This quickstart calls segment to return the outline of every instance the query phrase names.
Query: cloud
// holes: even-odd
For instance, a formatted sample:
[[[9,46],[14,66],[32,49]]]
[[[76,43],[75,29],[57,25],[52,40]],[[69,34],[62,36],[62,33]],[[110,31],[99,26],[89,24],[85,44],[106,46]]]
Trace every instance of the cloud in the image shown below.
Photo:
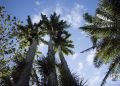
[[[40,21],[41,17],[40,18],[40,13],[32,15],[32,23],[38,23]]]
[[[49,41],[49,37],[50,36],[46,35],[42,38],[44,38],[44,40]]]
[[[91,50],[86,59],[86,60],[90,66],[91,65],[93,64],[93,60],[96,52],[96,50]]]
[[[78,64],[79,68],[78,66],[78,71],[81,71],[83,68],[83,64],[84,63],[80,62]]]
[[[76,59],[78,57],[78,53],[75,53],[72,57],[72,59]]]
[[[38,7],[40,4],[40,2],[39,1],[35,1],[35,3]]]
[[[43,43],[42,42],[39,46],[38,44],[38,51],[42,52],[42,54],[46,56],[47,52],[48,46]]]
[[[51,10],[50,8],[45,8],[47,9],[43,9],[40,13],[39,11],[37,14],[32,15],[32,23],[38,23],[40,21],[41,17],[41,13],[48,16],[50,14]],[[37,10],[37,9],[36,8],[36,10]]]
[[[80,55],[78,54],[80,53],[76,52],[72,55],[66,56],[69,57],[73,60],[74,60]]]
[[[56,13],[61,15],[61,18],[67,21],[71,26],[71,27],[76,28],[80,27],[80,25],[81,25],[83,21],[83,17],[82,17],[85,10],[84,6],[79,4],[74,4],[73,8],[71,9],[70,7],[69,9],[65,7],[61,6],[63,5],[57,4],[56,6],[52,8],[53,7],[49,7],[42,10],[41,13],[46,14],[48,16],[55,11]],[[40,11],[38,14],[34,14],[32,18],[34,24],[36,21],[36,23],[39,22],[40,18]]]
[[[63,10],[61,6],[58,4],[57,3],[55,10],[56,13],[61,15],[62,13],[63,15]]]
[[[70,23],[73,28],[77,28],[80,27],[81,23],[82,25],[83,18],[84,17],[82,17],[85,10],[84,6],[83,5],[75,4],[76,5],[72,8],[74,9],[69,9],[69,10],[65,17],[63,18],[66,20]]]
[[[38,47],[38,51],[42,52],[45,56],[46,55],[48,50],[48,45],[45,44],[41,42],[39,46]],[[46,36],[42,37],[44,40],[49,41],[49,36],[48,35],[44,35]]]
[[[102,75],[101,75],[100,71],[96,71],[95,76],[94,74],[93,79],[92,77],[89,81],[89,86],[99,86],[97,85],[102,83],[101,82],[104,76]]]
[[[39,48],[44,49],[47,45],[43,43],[40,43],[40,44]],[[45,41],[49,41],[49,36],[48,35],[44,35],[46,36],[42,37]]]
[[[80,75],[79,78],[86,76],[84,74],[86,73],[82,72],[85,70],[83,69],[84,67],[83,63],[84,64],[83,62],[78,62],[78,65],[76,70],[78,75]]]
[[[41,43],[40,46],[40,48],[44,48],[43,49],[47,46],[43,43]]]
[[[97,76],[93,77],[90,81],[89,85],[92,86],[98,86],[98,83],[100,83],[101,78],[98,74]]]

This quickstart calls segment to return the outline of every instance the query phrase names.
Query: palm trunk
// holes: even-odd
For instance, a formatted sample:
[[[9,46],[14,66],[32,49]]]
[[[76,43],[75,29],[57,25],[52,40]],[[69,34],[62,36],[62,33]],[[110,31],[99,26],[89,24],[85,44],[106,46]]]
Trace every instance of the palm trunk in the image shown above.
[[[61,60],[61,68],[62,70],[61,70],[61,74],[63,74],[63,76],[66,76],[64,78],[61,78],[61,79],[64,79],[62,80],[63,82],[62,84],[63,84],[63,86],[78,86],[77,82],[72,74],[70,71],[61,49],[61,46],[58,47],[58,52],[59,52],[60,60]],[[63,81],[65,79],[65,81]],[[66,82],[65,84],[64,82]],[[64,74],[65,74],[65,75]]]
[[[48,57],[51,64],[50,75],[49,73],[48,80],[48,86],[58,86],[57,76],[55,66],[55,53],[53,49],[52,37],[51,36],[48,44]]]
[[[29,86],[29,80],[32,67],[33,59],[34,61],[35,54],[37,47],[37,41],[33,39],[33,42],[29,48],[28,55],[27,53],[26,59],[26,63],[24,68],[18,81],[16,85],[17,86]]]
[[[71,76],[71,73],[69,69],[68,65],[65,59],[61,49],[61,46],[59,46],[58,49],[59,54],[61,62],[61,63],[68,74],[69,73]]]

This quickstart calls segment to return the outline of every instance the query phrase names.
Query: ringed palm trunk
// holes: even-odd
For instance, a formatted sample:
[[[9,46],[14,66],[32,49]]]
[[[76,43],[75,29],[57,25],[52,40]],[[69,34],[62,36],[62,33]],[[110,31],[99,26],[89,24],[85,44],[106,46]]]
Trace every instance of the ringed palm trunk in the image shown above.
[[[68,66],[63,54],[61,48],[61,46],[58,47],[58,52],[60,57],[61,63],[65,69],[67,73],[71,74],[71,73]]]
[[[58,51],[61,62],[61,69],[60,70],[62,75],[60,76],[64,76],[60,79],[62,79],[62,86],[78,86],[78,84],[76,80],[70,71],[66,61],[62,52],[61,47],[60,45],[58,48]],[[80,86],[81,86],[81,85],[80,84]]]
[[[50,72],[48,78],[48,86],[58,86],[57,76],[56,72],[55,63],[55,53],[53,49],[52,39],[51,35],[50,38],[48,46],[48,57],[51,65]]]
[[[29,48],[26,58],[26,63],[24,68],[18,81],[16,85],[17,86],[29,86],[29,80],[32,67],[33,59],[34,61],[35,54],[37,47],[37,42],[34,38],[33,41],[33,42]]]

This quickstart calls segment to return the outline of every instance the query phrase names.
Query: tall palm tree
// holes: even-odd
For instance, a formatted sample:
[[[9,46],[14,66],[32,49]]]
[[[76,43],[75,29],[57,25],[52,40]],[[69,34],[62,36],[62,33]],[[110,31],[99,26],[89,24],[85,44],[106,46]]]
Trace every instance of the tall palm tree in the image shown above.
[[[70,49],[74,48],[73,41],[69,39],[71,35],[67,30],[67,29],[69,26],[66,21],[64,21],[60,24],[62,25],[58,27],[57,35],[54,37],[54,44],[56,52],[58,51],[59,56],[61,63],[57,65],[58,70],[59,68],[60,75],[59,80],[60,78],[61,86],[84,86],[86,82],[84,84],[82,80],[81,79],[79,84],[79,79],[76,79],[78,78],[74,76],[71,72],[65,59],[64,54],[66,55],[73,54],[73,51]]]
[[[53,43],[54,40],[53,40],[56,35],[57,29],[58,31],[58,27],[60,23],[59,17],[61,16],[57,16],[55,12],[54,14],[51,15],[49,19],[46,15],[41,14],[41,16],[43,23],[43,28],[42,28],[44,32],[45,30],[47,35],[48,34],[50,38],[48,44],[48,56],[47,56],[51,64],[50,72],[48,78],[48,82],[50,86],[58,86],[57,78],[55,66],[55,53]]]
[[[42,18],[46,19],[44,20],[46,28],[48,29],[48,33],[47,31],[48,35],[49,33],[50,39],[48,46],[49,47],[48,50],[48,55],[49,57],[49,53],[52,54],[49,52],[53,51],[54,53],[52,57],[53,57],[56,51],[56,48],[59,52],[59,54],[61,61],[62,65],[64,65],[64,66],[67,72],[68,71],[70,74],[70,71],[68,67],[67,62],[66,62],[63,54],[62,51],[66,54],[68,55],[70,53],[72,54],[73,52],[69,49],[72,48],[73,48],[72,42],[73,41],[69,40],[68,39],[70,35],[67,31],[66,28],[70,27],[69,26],[66,21],[60,20],[60,15],[57,16],[55,12],[54,14],[50,16],[50,20],[44,15],[42,15]],[[55,64],[55,60],[56,59],[52,58],[53,63]],[[52,43],[53,41],[53,45]],[[51,49],[50,47],[51,45]],[[44,28],[45,30],[45,27]],[[52,50],[49,50],[50,49]]]
[[[120,5],[120,1],[118,0],[100,0],[99,5],[99,6],[96,11],[96,15],[94,16],[92,16],[87,13],[84,16],[85,20],[89,23],[83,27],[81,27],[81,29],[89,34],[93,43],[93,44],[92,48],[96,48],[96,52],[97,50],[94,60],[94,62],[97,67],[100,67],[103,63],[107,64],[108,62],[110,65],[110,66],[106,75],[101,85],[102,86],[103,86],[106,80],[109,75],[109,74],[114,73],[116,73],[116,69],[117,71],[120,67],[119,65],[120,61],[119,62],[120,53],[119,48],[120,50],[120,45],[119,47],[120,41],[119,42],[120,38],[120,9],[119,11]]]
[[[66,21],[60,20],[60,18],[59,20],[60,16],[57,16],[55,12],[54,14],[50,16],[50,20],[44,15],[41,16],[45,19],[47,20],[44,20],[45,24],[45,25],[48,29],[48,32],[47,32],[50,36],[50,40],[53,41],[52,47],[53,47],[55,48],[55,50],[52,48],[51,47],[51,52],[53,49],[54,54],[56,51],[56,49],[59,53],[60,59],[63,66],[68,73],[72,76],[66,61],[64,57],[63,53],[67,55],[69,54],[73,54],[73,51],[69,48],[73,48],[74,46],[73,47],[72,42],[73,41],[69,40],[70,35],[66,29],[66,28],[70,27],[69,26]],[[48,50],[48,54],[49,52],[50,47]],[[45,30],[45,26],[43,29]],[[49,47],[49,44],[48,45]]]
[[[40,28],[38,28],[38,27],[35,23],[33,26],[31,19],[29,15],[27,20],[28,24],[29,25],[24,26],[20,25],[16,25],[20,28],[18,28],[18,34],[17,32],[19,38],[20,37],[23,41],[21,42],[27,42],[26,44],[26,46],[28,42],[30,44],[30,46],[25,59],[25,65],[18,81],[16,85],[17,86],[29,86],[29,80],[32,67],[33,62],[37,48],[38,43],[39,41],[39,37],[40,39],[41,35],[43,35],[41,32]],[[41,21],[39,24],[40,27],[41,23]]]

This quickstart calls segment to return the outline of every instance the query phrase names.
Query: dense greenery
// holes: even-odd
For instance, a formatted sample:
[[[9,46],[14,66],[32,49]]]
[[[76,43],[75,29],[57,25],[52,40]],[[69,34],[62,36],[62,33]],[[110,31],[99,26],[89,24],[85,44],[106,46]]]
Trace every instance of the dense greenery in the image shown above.
[[[84,51],[86,51],[95,48],[97,52],[94,58],[94,63],[96,67],[100,67],[103,64],[109,64],[108,72],[107,72],[105,77],[104,78],[102,84],[101,82],[101,86],[103,86],[106,81],[106,80],[110,74],[114,73],[115,74],[120,73],[120,69],[119,71],[120,65],[120,50],[119,52],[120,46],[120,24],[119,26],[120,20],[120,9],[119,11],[120,5],[120,1],[118,0],[100,0],[98,8],[97,7],[95,16],[90,15],[87,13],[84,14],[85,21],[89,23],[82,27],[81,28],[82,30],[88,33],[91,38],[93,45],[92,47]]]

